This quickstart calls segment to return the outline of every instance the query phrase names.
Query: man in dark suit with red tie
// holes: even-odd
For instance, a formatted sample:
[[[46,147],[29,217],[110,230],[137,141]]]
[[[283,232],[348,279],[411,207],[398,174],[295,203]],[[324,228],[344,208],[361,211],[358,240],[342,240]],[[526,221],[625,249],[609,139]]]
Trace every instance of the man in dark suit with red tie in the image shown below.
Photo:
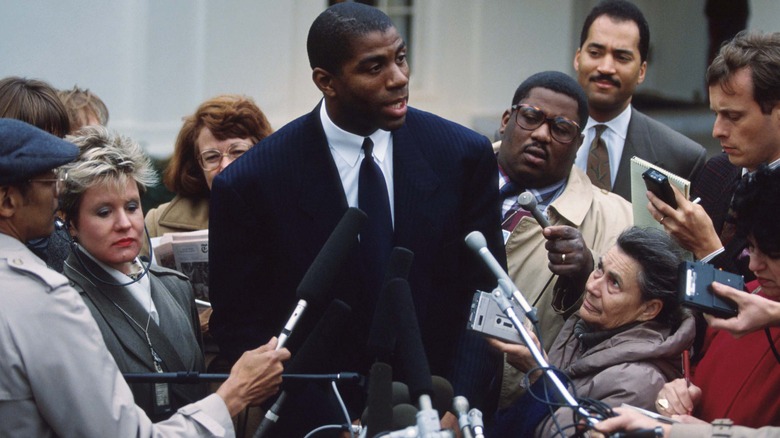
[[[214,311],[209,325],[223,353],[232,358],[248,346],[257,346],[280,332],[296,302],[295,288],[349,205],[367,209],[360,197],[364,177],[361,168],[368,167],[385,181],[386,199],[377,203],[389,206],[389,217],[363,227],[358,245],[336,277],[331,294],[352,306],[352,334],[342,342],[350,346],[344,368],[366,374],[371,360],[365,347],[388,247],[406,247],[415,254],[408,279],[431,372],[451,379],[457,393],[476,397],[475,388],[488,386],[474,376],[496,365],[482,349],[481,339],[464,336],[471,297],[477,287],[489,291],[497,284],[476,256],[467,249],[463,237],[476,229],[486,236],[491,253],[505,266],[500,225],[496,161],[487,138],[452,122],[407,106],[409,73],[406,44],[387,16],[377,9],[357,3],[340,3],[325,10],[310,27],[307,45],[313,81],[325,97],[312,111],[288,124],[253,148],[217,177],[212,190],[210,228],[210,293]],[[375,259],[366,255],[366,243],[389,226],[390,241]],[[294,413],[295,421],[310,420]]]

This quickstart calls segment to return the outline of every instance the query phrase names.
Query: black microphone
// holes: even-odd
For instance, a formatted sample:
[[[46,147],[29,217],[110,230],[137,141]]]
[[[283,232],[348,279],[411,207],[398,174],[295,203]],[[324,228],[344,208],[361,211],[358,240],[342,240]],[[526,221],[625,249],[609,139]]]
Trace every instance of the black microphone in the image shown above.
[[[371,437],[383,431],[389,430],[392,425],[393,413],[393,407],[390,402],[392,398],[392,367],[386,363],[380,362],[375,362],[371,368],[369,376],[369,384],[367,400],[367,411],[366,416],[367,436]]]
[[[406,404],[411,404],[411,398],[409,392],[408,386],[402,382],[396,381],[392,381],[392,402],[393,406],[405,403]]]
[[[335,298],[330,304],[310,335],[286,367],[286,371],[291,374],[330,372],[337,372],[340,365],[338,361],[342,355],[338,353],[341,344],[340,340],[346,333],[351,323],[350,317],[351,309],[347,304]],[[266,413],[254,435],[255,438],[261,438],[277,422],[280,409],[287,396],[287,390],[284,390]]]
[[[518,204],[525,210],[530,212],[537,221],[542,228],[548,227],[551,225],[548,220],[544,215],[539,209],[537,205],[537,201],[535,196],[527,191],[522,193],[518,197]]]
[[[483,234],[478,231],[473,231],[466,236],[465,241],[468,247],[479,255],[497,279],[503,291],[505,286],[511,289],[509,292],[513,298],[521,307],[526,315],[532,323],[538,324],[535,310],[530,306],[525,298],[515,285],[511,279],[488,249],[486,240]]]
[[[415,426],[417,421],[416,419],[416,415],[418,411],[414,406],[408,403],[401,403],[393,407],[393,419],[391,427],[392,430],[397,430],[406,428],[411,426]]]
[[[376,360],[389,363],[395,349],[397,337],[397,332],[396,328],[398,323],[394,303],[396,293],[389,289],[389,282],[395,278],[407,278],[414,255],[407,248],[395,247],[391,252],[385,275],[385,280],[378,296],[369,333],[367,346],[369,354]]]
[[[440,418],[449,411],[452,405],[454,393],[454,390],[450,382],[441,376],[435,375],[431,376],[433,392],[431,396],[433,408],[436,410]]]
[[[462,438],[473,438],[471,431],[470,423],[468,415],[469,405],[468,400],[462,396],[456,396],[453,400],[453,410],[458,418],[458,422]]]
[[[361,226],[366,217],[365,212],[350,206],[325,243],[302,279],[296,291],[299,300],[278,338],[277,350],[283,347],[306,308],[308,302],[324,303],[328,301],[330,289],[334,279],[348,255],[357,243],[357,236]]]
[[[396,294],[391,285],[394,278],[407,278],[413,258],[413,253],[406,248],[396,247],[391,252],[385,274],[384,284],[378,296],[370,330],[367,347],[369,352],[376,360],[371,369],[366,412],[367,436],[388,430],[392,422],[392,410],[393,406],[391,402],[393,392],[392,369],[388,363],[394,351],[397,339],[395,314],[393,302]]]
[[[663,436],[663,428],[659,426],[654,429],[639,429],[632,431],[616,432],[608,436],[611,438],[652,438],[660,436]],[[660,432],[656,430],[660,428]]]

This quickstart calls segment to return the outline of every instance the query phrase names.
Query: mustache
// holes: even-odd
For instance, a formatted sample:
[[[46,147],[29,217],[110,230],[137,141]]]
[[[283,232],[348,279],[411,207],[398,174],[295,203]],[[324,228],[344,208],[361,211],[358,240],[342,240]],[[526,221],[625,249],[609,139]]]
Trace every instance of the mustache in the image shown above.
[[[533,148],[532,155],[538,155],[536,156],[542,155],[545,160],[549,157],[549,151],[545,145],[536,141],[532,142],[524,145],[521,150],[521,153],[525,153],[528,149]]]
[[[609,75],[598,74],[596,75],[591,77],[589,81],[594,82],[602,81],[607,82],[617,87],[620,87],[620,81],[615,78]]]

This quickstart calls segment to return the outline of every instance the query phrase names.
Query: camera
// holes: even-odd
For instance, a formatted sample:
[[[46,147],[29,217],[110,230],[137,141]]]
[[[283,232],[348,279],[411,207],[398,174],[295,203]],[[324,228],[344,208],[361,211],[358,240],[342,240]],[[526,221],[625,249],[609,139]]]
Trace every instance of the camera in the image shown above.
[[[642,179],[643,177],[647,189],[660,199],[671,207],[675,209],[678,207],[674,194],[667,176],[653,168],[650,168],[642,174]]]
[[[680,305],[722,318],[729,318],[737,315],[737,306],[731,301],[720,297],[714,294],[711,289],[711,282],[717,282],[740,290],[744,289],[744,280],[742,276],[717,269],[713,266],[705,263],[685,261],[679,265],[679,282],[678,293]]]
[[[519,344],[523,343],[521,336],[515,328],[512,322],[502,311],[490,293],[481,291],[477,291],[474,295],[471,306],[471,310],[467,328],[509,343]],[[521,323],[525,324],[525,316],[514,301],[511,304]]]

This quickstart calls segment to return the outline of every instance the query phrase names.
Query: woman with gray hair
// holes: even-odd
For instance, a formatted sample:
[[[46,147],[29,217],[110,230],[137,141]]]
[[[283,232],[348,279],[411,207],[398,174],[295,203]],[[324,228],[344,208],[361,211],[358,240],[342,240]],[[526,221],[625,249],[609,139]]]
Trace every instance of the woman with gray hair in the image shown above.
[[[580,309],[568,319],[549,351],[548,363],[562,372],[580,399],[598,400],[597,405],[619,406],[623,403],[650,410],[654,410],[655,394],[667,382],[681,376],[681,355],[693,342],[695,331],[693,318],[682,310],[677,300],[678,266],[682,260],[680,247],[663,231],[631,227],[620,234],[615,245],[599,258],[598,265],[588,278]],[[556,436],[563,430],[567,437],[578,423],[570,409],[533,401],[527,393],[506,410],[498,413],[492,429],[492,436]],[[526,346],[489,339],[491,345],[506,354],[508,363],[526,373],[532,386],[528,391],[532,396],[544,393],[545,379],[539,379],[541,373]]]
[[[150,163],[138,144],[101,126],[89,126],[66,138],[80,148],[80,154],[77,160],[60,168],[61,176],[65,176],[65,186],[61,195],[61,207],[72,242],[72,251],[65,263],[64,272],[79,292],[97,322],[105,341],[121,372],[130,373],[204,371],[201,337],[191,283],[183,274],[172,270],[143,264],[138,257],[145,237],[140,193],[157,180]],[[207,391],[205,385],[185,385],[161,383],[133,383],[131,385],[136,402],[154,422],[170,417],[180,407],[204,397]]]

